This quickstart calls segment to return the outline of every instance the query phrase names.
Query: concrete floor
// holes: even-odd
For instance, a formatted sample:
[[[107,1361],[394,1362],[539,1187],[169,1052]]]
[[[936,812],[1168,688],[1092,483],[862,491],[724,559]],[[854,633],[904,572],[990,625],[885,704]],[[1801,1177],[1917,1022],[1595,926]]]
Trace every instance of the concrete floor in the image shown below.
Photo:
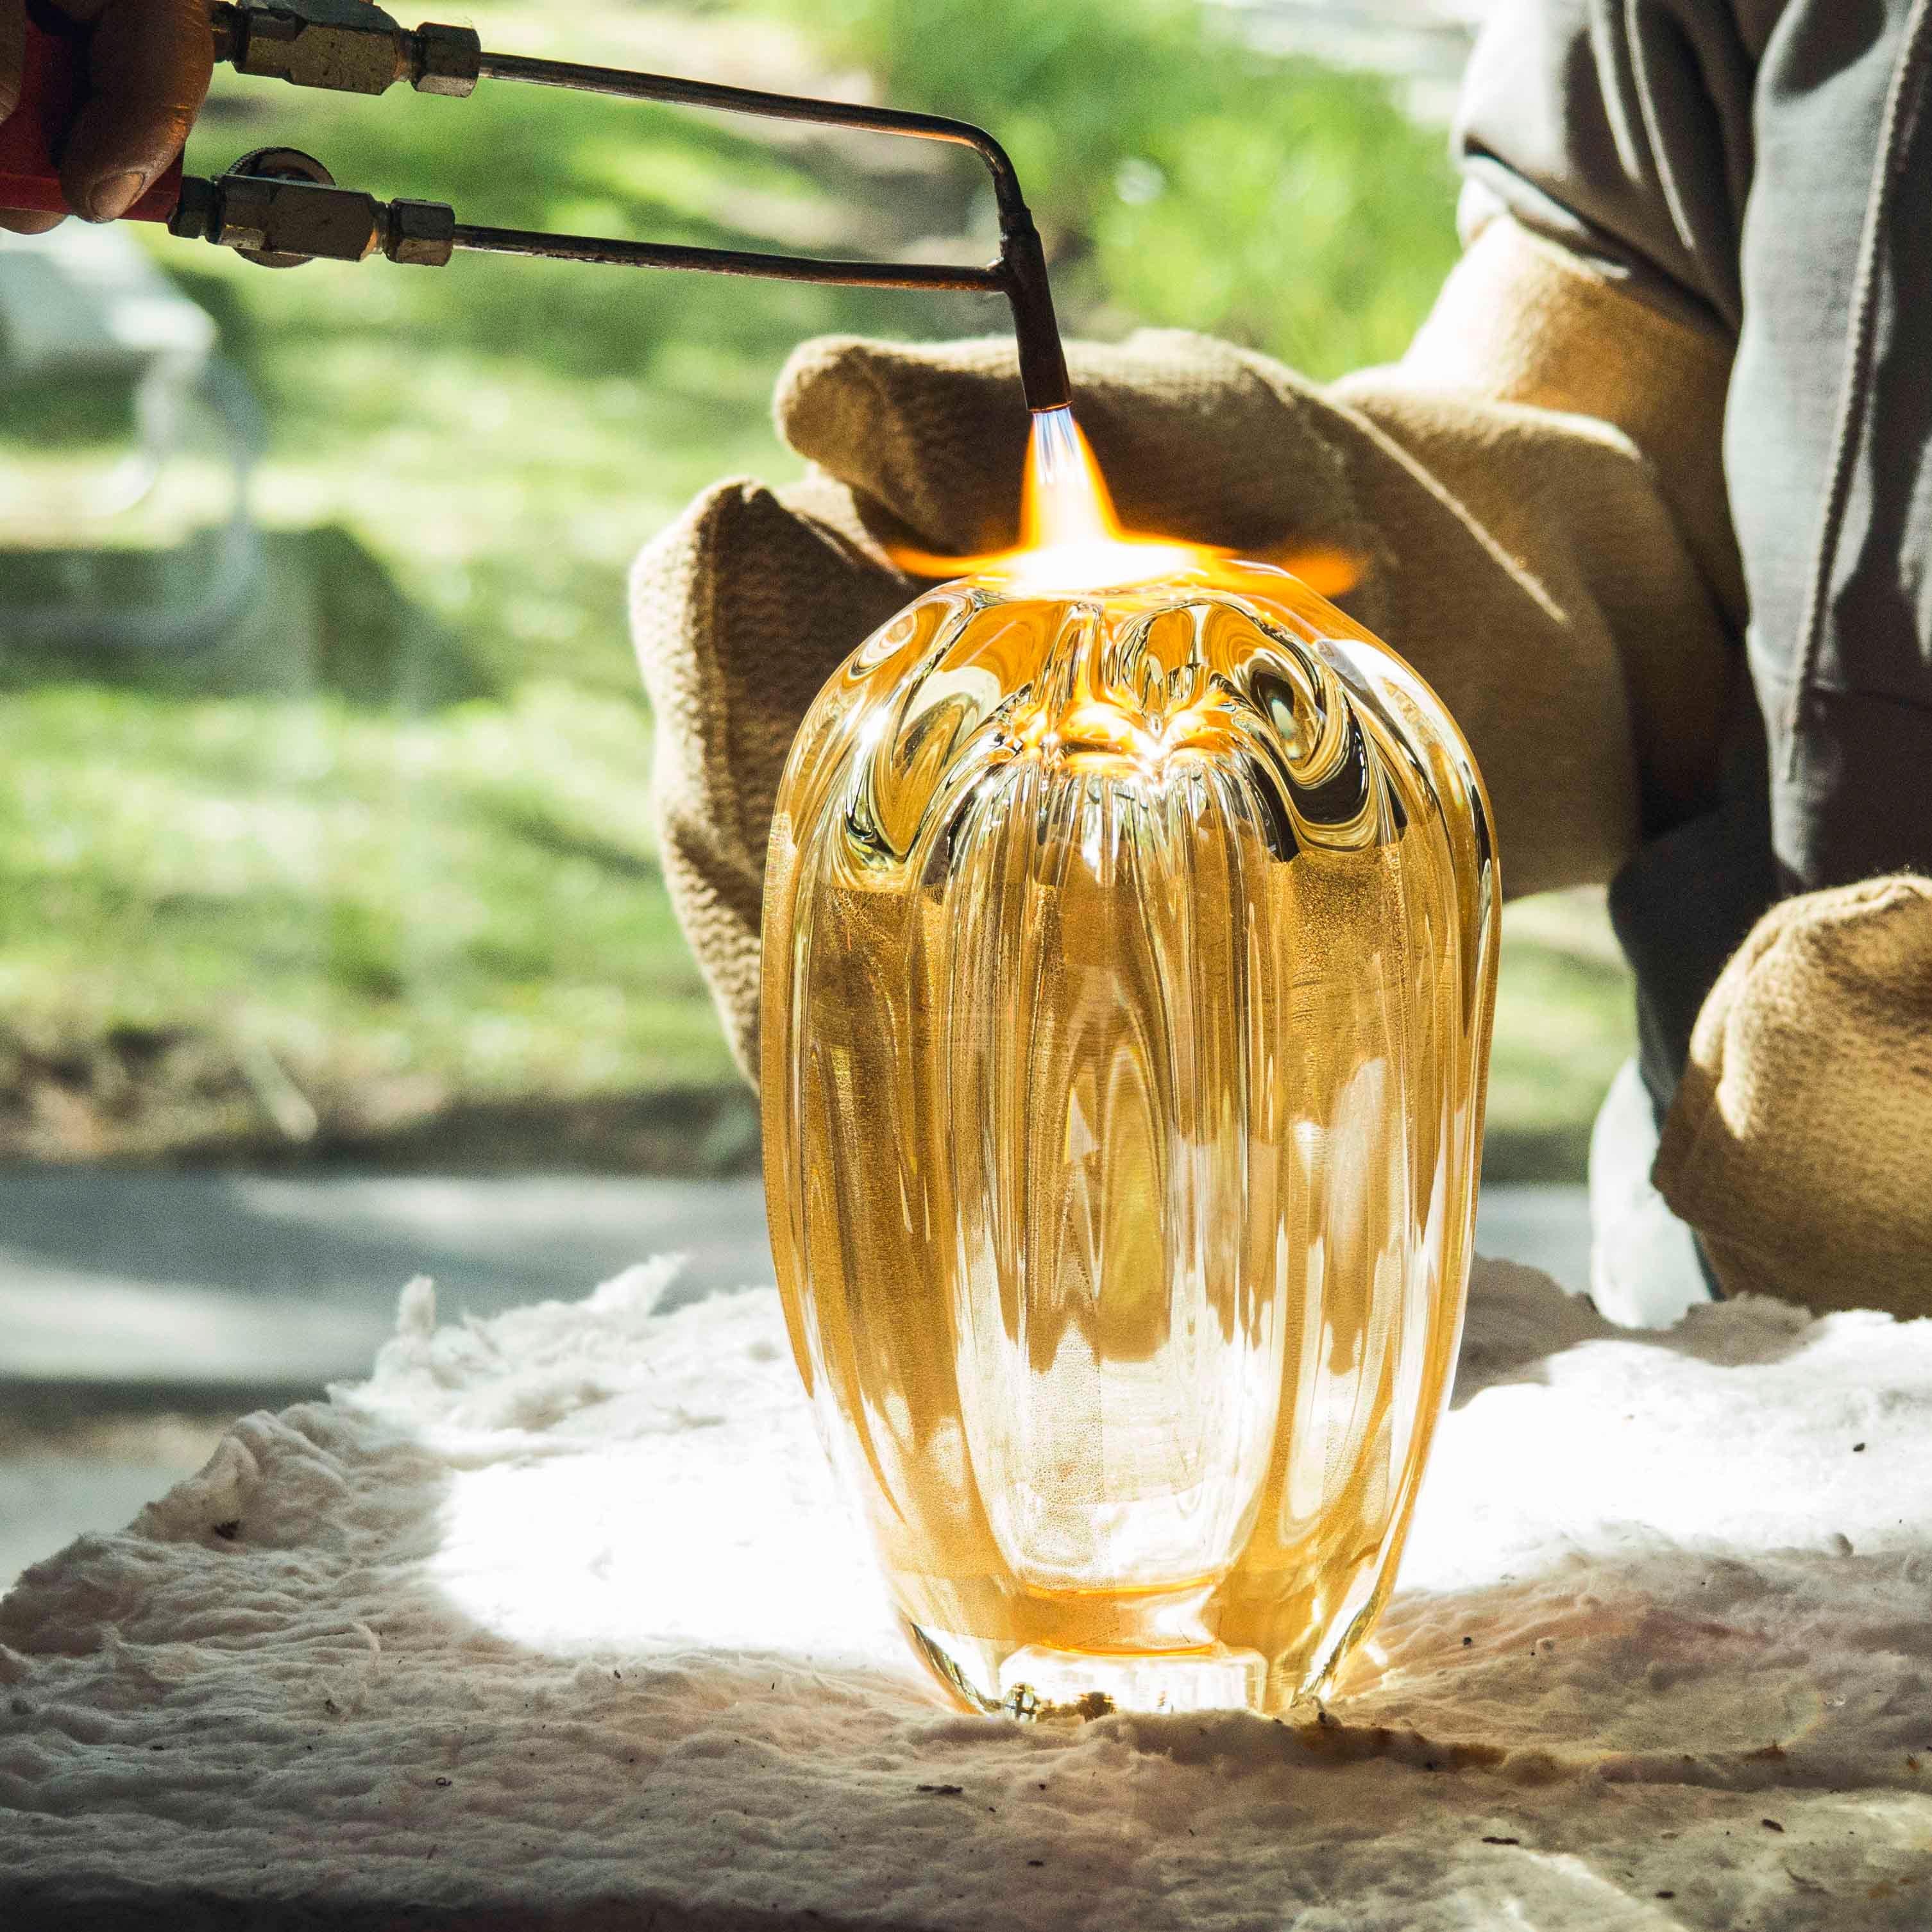
[[[575,1298],[636,1260],[670,1250],[688,1257],[671,1304],[770,1280],[760,1190],[755,1180],[701,1183],[559,1177],[279,1176],[20,1168],[0,1171],[0,1586],[83,1531],[114,1528],[200,1464],[234,1415],[316,1394],[327,1381],[360,1376],[392,1328],[397,1292],[416,1274],[434,1276],[443,1318],[489,1315],[531,1300]],[[1588,1221],[1582,1188],[1511,1186],[1486,1192],[1478,1219],[1478,1247],[1544,1268],[1574,1292],[1587,1282]]]
[[[322,1381],[360,1375],[392,1325],[398,1290],[416,1274],[434,1276],[446,1316],[487,1316],[534,1299],[575,1297],[637,1259],[671,1250],[689,1256],[680,1299],[770,1278],[761,1192],[755,1180],[703,1183],[577,1177],[276,1176],[231,1172],[131,1172],[82,1168],[0,1169],[0,1378],[122,1378],[188,1383]]]

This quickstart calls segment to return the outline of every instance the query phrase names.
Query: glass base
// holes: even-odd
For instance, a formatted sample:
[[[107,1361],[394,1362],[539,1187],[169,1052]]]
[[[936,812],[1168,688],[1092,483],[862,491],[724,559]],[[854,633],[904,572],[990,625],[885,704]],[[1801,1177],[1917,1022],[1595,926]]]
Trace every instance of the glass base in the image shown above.
[[[1258,1652],[1209,1645],[1168,1652],[1095,1652],[1030,1646],[1001,1656],[986,1642],[901,1620],[914,1651],[950,1694],[967,1708],[1028,1721],[1064,1715],[1090,1718],[1116,1712],[1175,1714],[1228,1709],[1264,1710],[1268,1673],[1264,1659]]]

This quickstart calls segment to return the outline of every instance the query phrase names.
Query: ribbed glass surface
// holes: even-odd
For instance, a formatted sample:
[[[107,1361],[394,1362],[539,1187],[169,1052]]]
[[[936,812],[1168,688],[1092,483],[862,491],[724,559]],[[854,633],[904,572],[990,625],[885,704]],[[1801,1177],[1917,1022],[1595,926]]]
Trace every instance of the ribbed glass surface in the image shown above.
[[[820,696],[792,752],[773,828],[766,904],[763,1086],[772,1238],[794,1346],[832,1456],[862,1510],[914,1647],[968,1706],[1283,1708],[1321,1689],[1386,1594],[1454,1359],[1468,1267],[1496,960],[1496,882],[1486,803],[1467,749],[1434,696],[1394,655],[1288,575],[1212,559],[1159,583],[1056,596],[991,577],[928,593],[863,645]]]

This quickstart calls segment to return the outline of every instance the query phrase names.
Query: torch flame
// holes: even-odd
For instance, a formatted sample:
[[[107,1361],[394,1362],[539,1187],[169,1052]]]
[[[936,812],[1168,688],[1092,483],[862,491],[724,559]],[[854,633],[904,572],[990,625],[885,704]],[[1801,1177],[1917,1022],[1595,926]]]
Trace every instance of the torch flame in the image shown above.
[[[1018,545],[1009,550],[953,557],[899,545],[889,548],[895,566],[911,575],[934,579],[987,575],[1042,593],[1102,591],[1209,568],[1234,556],[1228,549],[1135,533],[1123,527],[1094,454],[1068,407],[1035,412],[1022,488]],[[1340,596],[1360,581],[1364,570],[1360,560],[1337,550],[1292,548],[1253,560],[1288,571],[1322,596]]]

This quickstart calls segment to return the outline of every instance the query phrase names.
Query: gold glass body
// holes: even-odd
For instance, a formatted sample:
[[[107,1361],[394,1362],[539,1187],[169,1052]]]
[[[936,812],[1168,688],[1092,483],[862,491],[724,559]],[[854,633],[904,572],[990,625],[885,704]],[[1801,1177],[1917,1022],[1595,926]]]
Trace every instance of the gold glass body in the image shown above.
[[[1455,1360],[1469,1258],[1496,958],[1498,886],[1487,802],[1468,748],[1433,693],[1395,655],[1292,576],[1206,554],[1160,580],[1060,592],[994,573],[925,594],[856,650],[818,698],[791,752],[772,827],[765,907],[762,1082],[771,1237],[792,1344],[834,1466],[862,1513],[912,1646],[960,1703],[972,1709],[1287,1708],[1320,1693],[1386,1598]]]

